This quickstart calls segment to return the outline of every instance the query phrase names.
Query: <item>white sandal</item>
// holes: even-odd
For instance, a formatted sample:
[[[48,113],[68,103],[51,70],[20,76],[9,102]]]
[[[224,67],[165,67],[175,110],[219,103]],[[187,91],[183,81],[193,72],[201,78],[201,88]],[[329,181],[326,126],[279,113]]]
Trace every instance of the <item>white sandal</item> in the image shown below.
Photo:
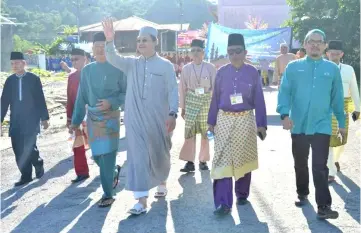
[[[147,210],[148,209],[144,208],[142,204],[138,202],[138,203],[135,204],[133,208],[128,211],[129,214],[136,215],[140,215],[146,212]]]
[[[167,189],[165,185],[159,185],[157,188],[157,190],[154,196],[155,198],[159,198],[164,197],[167,195]]]

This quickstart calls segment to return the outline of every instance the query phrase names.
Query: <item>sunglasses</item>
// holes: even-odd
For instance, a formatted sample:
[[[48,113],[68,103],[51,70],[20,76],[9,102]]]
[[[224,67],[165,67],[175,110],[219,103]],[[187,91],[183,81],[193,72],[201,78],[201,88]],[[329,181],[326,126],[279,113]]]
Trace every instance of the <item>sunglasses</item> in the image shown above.
[[[200,49],[191,49],[192,54],[193,53],[198,52],[202,52],[204,50]]]
[[[149,41],[146,39],[141,39],[143,40],[137,39],[137,43],[147,43]]]
[[[244,49],[239,48],[237,49],[228,49],[227,51],[229,55],[232,55],[237,54],[238,55],[245,51]]]

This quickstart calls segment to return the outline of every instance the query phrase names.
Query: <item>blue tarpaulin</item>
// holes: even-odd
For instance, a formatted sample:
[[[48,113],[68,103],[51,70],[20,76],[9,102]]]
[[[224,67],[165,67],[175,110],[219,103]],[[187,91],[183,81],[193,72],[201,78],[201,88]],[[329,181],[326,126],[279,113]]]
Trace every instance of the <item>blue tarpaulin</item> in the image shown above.
[[[208,32],[208,36],[206,50],[206,58],[211,61],[226,57],[227,57],[227,51],[228,35],[234,33],[239,33],[243,35],[245,39],[246,48],[248,52],[247,58],[252,61],[257,62],[260,58],[265,59],[272,61],[280,54],[280,44],[286,43],[290,46],[292,38],[292,31],[290,27],[280,28],[274,28],[262,30],[240,29],[234,29],[226,27],[216,24],[212,23],[209,27]]]

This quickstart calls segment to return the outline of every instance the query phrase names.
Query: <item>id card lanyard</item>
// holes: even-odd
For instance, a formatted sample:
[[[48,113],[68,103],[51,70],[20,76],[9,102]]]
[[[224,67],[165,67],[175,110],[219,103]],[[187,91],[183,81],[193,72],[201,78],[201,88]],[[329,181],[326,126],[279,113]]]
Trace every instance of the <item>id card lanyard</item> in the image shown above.
[[[195,69],[195,65],[193,63],[192,65],[196,78],[198,86],[196,87],[200,87],[200,83],[202,75],[202,73],[204,64],[202,61],[202,64],[199,78],[198,79],[197,73]]]

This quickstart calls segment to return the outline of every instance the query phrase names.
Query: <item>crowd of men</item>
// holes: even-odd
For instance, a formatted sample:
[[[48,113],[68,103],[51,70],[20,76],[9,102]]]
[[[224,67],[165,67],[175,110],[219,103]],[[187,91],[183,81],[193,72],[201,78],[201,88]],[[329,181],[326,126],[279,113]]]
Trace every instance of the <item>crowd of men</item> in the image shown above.
[[[137,38],[138,56],[121,56],[114,46],[113,20],[109,19],[103,21],[104,32],[94,34],[93,49],[95,61],[90,63],[85,52],[79,49],[73,49],[71,61],[76,71],[70,74],[68,79],[67,126],[70,133],[75,133],[74,150],[74,164],[77,177],[72,182],[78,182],[88,178],[89,174],[85,153],[88,143],[94,159],[99,167],[103,196],[99,201],[99,207],[112,206],[121,166],[116,165],[120,125],[120,108],[125,108],[124,120],[127,142],[127,172],[126,189],[133,192],[136,203],[128,212],[134,216],[147,212],[149,190],[156,187],[155,198],[167,196],[167,180],[170,170],[170,155],[172,134],[175,129],[179,106],[185,123],[184,144],[180,152],[179,159],[186,162],[181,172],[195,172],[196,134],[201,134],[201,148],[199,154],[199,170],[209,170],[208,163],[211,157],[207,135],[214,135],[214,152],[211,170],[215,209],[214,214],[221,216],[229,214],[233,204],[233,178],[238,205],[245,205],[249,196],[252,171],[258,169],[257,137],[264,141],[267,135],[267,115],[261,80],[257,69],[246,61],[247,50],[243,34],[229,34],[227,51],[230,62],[217,70],[213,64],[204,61],[204,41],[196,39],[191,44],[191,61],[183,67],[178,86],[173,64],[156,53],[158,31],[151,27],[142,27]],[[277,110],[284,129],[291,131],[292,149],[296,178],[296,206],[306,206],[309,193],[309,180],[308,159],[310,146],[313,154],[312,169],[318,210],[317,215],[319,219],[336,219],[339,213],[331,209],[332,201],[328,184],[334,180],[336,169],[340,170],[338,160],[347,141],[348,120],[350,112],[354,121],[360,117],[360,99],[353,67],[340,63],[343,54],[342,41],[329,41],[327,55],[331,61],[324,59],[323,54],[327,46],[326,35],[322,30],[310,30],[304,39],[305,57],[297,60],[285,51],[277,60],[275,80],[279,86]],[[10,107],[11,112],[10,121],[10,134],[17,163],[22,175],[16,186],[28,183],[32,180],[32,165],[38,179],[44,174],[43,161],[36,146],[36,141],[40,120],[45,130],[49,125],[49,117],[39,77],[25,70],[25,62],[22,53],[12,52],[11,63],[14,73],[6,80],[1,100],[1,123]]]

